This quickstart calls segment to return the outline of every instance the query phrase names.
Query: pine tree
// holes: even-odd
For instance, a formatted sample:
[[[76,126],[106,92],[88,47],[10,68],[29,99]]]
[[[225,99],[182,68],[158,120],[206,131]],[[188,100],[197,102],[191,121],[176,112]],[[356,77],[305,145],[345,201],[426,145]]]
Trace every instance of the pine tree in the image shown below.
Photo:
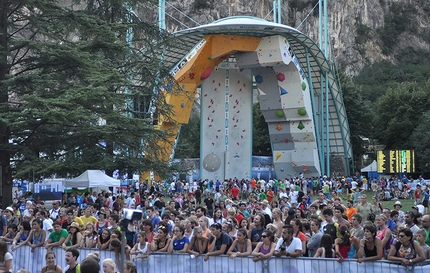
[[[175,41],[159,29],[154,22],[141,21],[136,14],[149,1],[98,0],[76,1],[66,6],[62,1],[46,0],[10,0],[0,2],[0,159],[4,206],[11,203],[12,177],[32,179],[53,176],[74,176],[90,168],[132,173],[152,169],[166,170],[165,163],[144,157],[145,147],[156,147],[157,140],[164,136],[162,131],[154,130],[149,107],[157,109],[157,114],[170,114],[170,108],[164,104],[163,91],[154,100],[154,91],[159,89],[156,83],[168,77],[168,71],[159,68],[164,45]]]

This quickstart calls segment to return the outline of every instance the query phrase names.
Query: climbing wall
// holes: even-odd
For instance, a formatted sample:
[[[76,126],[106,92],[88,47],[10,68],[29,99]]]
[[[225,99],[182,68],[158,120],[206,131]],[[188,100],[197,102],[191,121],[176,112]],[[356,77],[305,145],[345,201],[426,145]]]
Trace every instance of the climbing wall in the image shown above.
[[[320,170],[310,96],[308,84],[303,72],[286,39],[280,36],[264,37],[255,52],[240,54],[236,56],[238,67],[251,69],[256,81],[259,98],[260,107],[268,125],[272,148],[275,171],[278,178],[285,179],[304,173],[308,176],[320,176]]]
[[[210,179],[217,179],[221,180],[235,177],[240,178],[250,178],[252,166],[252,80],[251,70],[247,69],[240,71],[236,66],[225,63],[221,63],[214,70],[208,79],[202,84],[201,105],[201,164],[200,168],[202,177]]]

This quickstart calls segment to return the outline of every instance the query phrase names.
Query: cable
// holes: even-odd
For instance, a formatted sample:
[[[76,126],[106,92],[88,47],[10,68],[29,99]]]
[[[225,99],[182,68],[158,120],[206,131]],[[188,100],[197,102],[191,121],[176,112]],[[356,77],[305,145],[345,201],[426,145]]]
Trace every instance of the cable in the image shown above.
[[[319,2],[316,4],[315,5],[303,20],[296,29],[298,30],[300,27],[304,22],[310,15],[317,6],[318,6]]]

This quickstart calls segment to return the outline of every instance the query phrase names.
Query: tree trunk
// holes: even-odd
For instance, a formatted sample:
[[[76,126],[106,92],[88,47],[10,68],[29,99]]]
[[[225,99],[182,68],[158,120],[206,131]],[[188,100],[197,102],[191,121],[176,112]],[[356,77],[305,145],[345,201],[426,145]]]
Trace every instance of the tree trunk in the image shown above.
[[[0,196],[0,206],[4,208],[12,203],[12,174],[10,164],[10,153],[8,147],[9,143],[10,131],[8,125],[3,122],[0,122],[0,183],[1,187]],[[9,70],[7,60],[8,39],[7,24],[8,1],[0,1],[0,99],[1,111],[7,111],[8,107],[8,90],[4,83],[3,83]]]

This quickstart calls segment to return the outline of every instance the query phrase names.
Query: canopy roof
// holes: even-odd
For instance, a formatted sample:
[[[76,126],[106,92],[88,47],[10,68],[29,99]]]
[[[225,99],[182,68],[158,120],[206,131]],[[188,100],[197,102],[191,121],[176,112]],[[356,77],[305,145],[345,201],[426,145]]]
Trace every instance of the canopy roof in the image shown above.
[[[120,187],[120,180],[115,179],[107,175],[101,170],[87,170],[79,176],[73,179],[67,180],[65,182],[66,187],[77,187],[81,188],[94,187]]]

